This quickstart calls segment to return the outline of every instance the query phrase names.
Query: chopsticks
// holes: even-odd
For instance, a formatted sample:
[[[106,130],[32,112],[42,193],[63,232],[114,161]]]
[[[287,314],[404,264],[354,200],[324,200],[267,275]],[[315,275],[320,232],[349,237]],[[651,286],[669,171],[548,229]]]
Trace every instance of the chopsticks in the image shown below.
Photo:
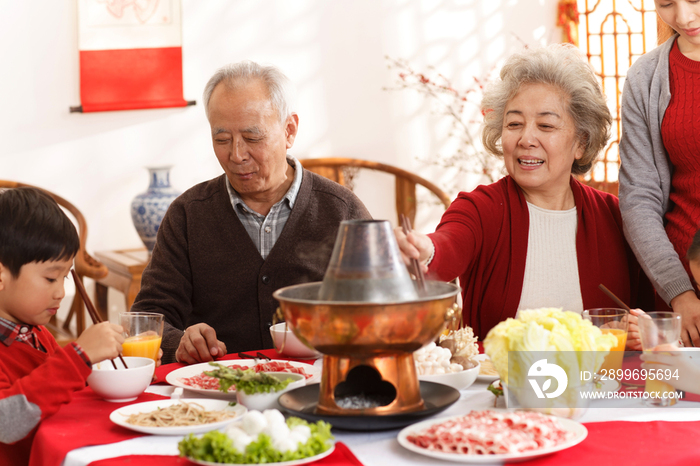
[[[273,360],[260,352],[257,352],[256,355],[253,355],[242,352],[238,353],[239,358],[244,359],[262,359],[270,361]]]
[[[425,280],[423,272],[420,264],[418,259],[411,259],[411,263],[415,275],[419,290],[425,291]],[[412,231],[411,223],[409,219],[402,213],[400,216],[403,231],[406,236]]]
[[[101,323],[102,319],[96,310],[87,293],[82,282],[73,268],[71,271],[76,287],[82,298],[84,302],[94,324]],[[121,354],[119,354],[119,358],[124,366],[124,368],[129,369]],[[110,360],[115,370],[118,369],[114,360]]]
[[[627,305],[621,300],[613,293],[603,285],[599,283],[599,289],[600,289],[609,297],[614,301],[621,307],[625,309],[629,312],[631,311],[631,308]]]

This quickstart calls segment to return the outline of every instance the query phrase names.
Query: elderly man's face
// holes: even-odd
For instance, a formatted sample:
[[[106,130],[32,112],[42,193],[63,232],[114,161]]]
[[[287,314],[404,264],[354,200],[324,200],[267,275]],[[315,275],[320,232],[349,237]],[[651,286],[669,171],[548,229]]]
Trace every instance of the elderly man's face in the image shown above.
[[[233,90],[224,83],[220,83],[213,91],[209,104],[209,117],[215,154],[235,190],[244,198],[266,199],[275,202],[283,197],[291,181],[288,177],[289,166],[286,160],[286,150],[292,147],[296,135],[298,119],[296,115],[290,116],[284,124],[280,123],[278,114],[268,99],[268,93],[266,87],[258,81],[253,81]]]

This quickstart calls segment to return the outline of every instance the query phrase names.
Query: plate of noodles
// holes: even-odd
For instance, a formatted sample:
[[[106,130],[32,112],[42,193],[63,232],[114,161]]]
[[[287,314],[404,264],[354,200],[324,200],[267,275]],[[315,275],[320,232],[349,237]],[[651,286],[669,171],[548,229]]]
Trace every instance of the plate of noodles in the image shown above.
[[[217,369],[208,363],[200,363],[187,366],[174,370],[166,375],[166,381],[171,385],[195,392],[199,396],[213,397],[221,399],[236,400],[236,391],[232,386],[228,392],[221,392],[218,387],[218,380],[203,373]],[[255,368],[259,372],[289,372],[303,374],[306,378],[306,384],[320,383],[322,369],[313,365],[294,361],[276,360],[267,361],[246,359],[244,360],[220,360],[215,362],[230,367],[238,367],[242,369]]]
[[[139,432],[158,435],[185,435],[191,433],[201,433],[224,427],[240,418],[248,410],[243,406],[239,404],[231,406],[228,401],[211,399],[184,399],[176,400],[164,399],[125,406],[115,410],[110,415],[110,420],[120,426]]]

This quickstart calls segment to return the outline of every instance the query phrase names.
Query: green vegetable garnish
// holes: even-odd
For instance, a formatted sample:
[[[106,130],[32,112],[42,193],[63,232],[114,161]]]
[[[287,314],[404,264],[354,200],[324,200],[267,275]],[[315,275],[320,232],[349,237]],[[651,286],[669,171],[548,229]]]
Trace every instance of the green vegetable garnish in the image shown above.
[[[496,407],[497,401],[499,396],[503,396],[504,392],[499,380],[492,382],[487,388],[488,391],[492,392],[495,396],[494,407]]]
[[[305,444],[300,444],[296,451],[281,452],[273,448],[269,436],[265,434],[259,434],[258,438],[247,446],[244,452],[240,452],[233,447],[232,440],[224,433],[220,431],[211,431],[198,438],[191,433],[178,444],[180,455],[203,461],[223,463],[254,464],[291,461],[315,456],[329,449],[333,438],[331,432],[331,425],[323,421],[310,424],[302,419],[292,417],[287,420],[287,425],[291,428],[299,424],[308,425],[311,431],[311,436]]]
[[[223,392],[227,392],[231,386],[235,386],[236,390],[240,390],[249,395],[256,393],[270,393],[277,392],[286,388],[292,380],[289,378],[282,380],[263,372],[256,373],[254,369],[247,369],[245,370],[235,369],[210,361],[210,365],[217,367],[216,370],[205,372],[206,375],[219,379],[219,389]]]

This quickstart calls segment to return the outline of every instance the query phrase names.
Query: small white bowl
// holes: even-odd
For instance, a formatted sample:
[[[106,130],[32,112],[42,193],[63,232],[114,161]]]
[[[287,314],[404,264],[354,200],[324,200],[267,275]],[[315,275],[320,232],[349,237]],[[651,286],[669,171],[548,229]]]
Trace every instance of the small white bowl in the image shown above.
[[[306,384],[305,377],[301,374],[282,372],[266,372],[280,380],[293,379],[284,389],[276,392],[266,393],[256,393],[249,395],[240,390],[236,390],[236,394],[238,403],[244,406],[249,410],[257,410],[262,412],[266,409],[281,409],[278,400],[279,396],[284,393],[303,386]]]
[[[270,331],[276,351],[286,356],[299,359],[316,359],[321,357],[321,353],[312,348],[308,347],[297,338],[285,322],[281,322],[270,327]]]
[[[155,361],[149,358],[137,357],[123,357],[129,369],[125,369],[120,359],[114,359],[118,369],[116,371],[110,360],[103,361],[92,365],[92,372],[88,377],[87,381],[92,390],[107,401],[114,402],[134,401],[150,384],[155,368]]]
[[[458,390],[462,390],[467,388],[473,384],[479,373],[480,366],[478,363],[475,367],[458,372],[435,375],[419,375],[418,379],[422,381],[426,381],[438,383],[450,386]]]

